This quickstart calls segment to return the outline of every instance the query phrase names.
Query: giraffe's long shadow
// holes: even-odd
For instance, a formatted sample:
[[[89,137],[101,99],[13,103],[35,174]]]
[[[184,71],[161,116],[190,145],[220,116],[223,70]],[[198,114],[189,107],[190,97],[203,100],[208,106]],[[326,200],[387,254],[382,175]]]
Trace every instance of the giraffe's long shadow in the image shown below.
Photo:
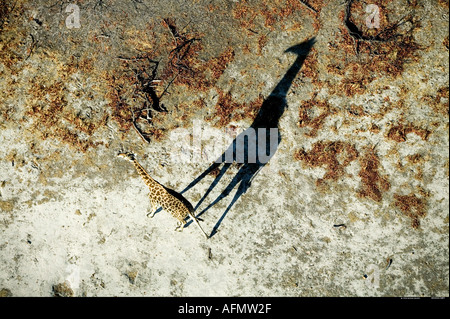
[[[293,81],[300,70],[308,54],[312,48],[315,42],[315,38],[311,39],[289,48],[284,52],[290,52],[297,55],[296,59],[270,94],[264,101],[254,121],[249,128],[237,136],[223,154],[209,167],[185,188],[180,194],[185,192],[194,186],[212,172],[222,166],[219,173],[195,207],[194,212],[198,208],[218,183],[233,163],[234,162],[242,163],[232,180],[220,195],[196,216],[200,216],[221,200],[230,194],[233,189],[239,184],[238,188],[232,200],[213,228],[210,237],[214,235],[225,217],[231,208],[241,195],[245,193],[250,186],[253,179],[275,153],[281,141],[281,136],[278,130],[279,125],[279,121],[287,106],[286,99],[286,95]],[[252,154],[257,154],[256,158]]]

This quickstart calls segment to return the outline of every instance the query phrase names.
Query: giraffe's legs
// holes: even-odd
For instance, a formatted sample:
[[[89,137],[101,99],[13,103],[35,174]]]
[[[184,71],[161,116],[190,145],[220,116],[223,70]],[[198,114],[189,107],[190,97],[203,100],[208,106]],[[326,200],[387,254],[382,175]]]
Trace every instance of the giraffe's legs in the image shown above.
[[[152,218],[153,218],[157,210],[157,206],[155,205],[151,199],[150,200],[150,201],[152,209],[147,215],[147,217]]]
[[[177,231],[182,232],[185,224],[186,224],[186,221],[184,220],[182,221],[178,221],[177,224],[177,228],[176,226],[175,231]]]

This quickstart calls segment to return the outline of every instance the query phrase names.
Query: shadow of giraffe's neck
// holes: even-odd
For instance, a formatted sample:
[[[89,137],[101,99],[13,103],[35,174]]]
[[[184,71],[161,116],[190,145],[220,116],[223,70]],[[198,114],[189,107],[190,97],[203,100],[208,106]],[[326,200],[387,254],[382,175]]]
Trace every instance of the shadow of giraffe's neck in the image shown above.
[[[297,58],[278,83],[263,103],[254,121],[250,127],[255,128],[274,128],[278,127],[278,123],[287,106],[286,100],[286,96],[302,66],[311,48],[314,43],[314,39],[313,39],[289,49],[288,52],[293,52],[297,54]]]

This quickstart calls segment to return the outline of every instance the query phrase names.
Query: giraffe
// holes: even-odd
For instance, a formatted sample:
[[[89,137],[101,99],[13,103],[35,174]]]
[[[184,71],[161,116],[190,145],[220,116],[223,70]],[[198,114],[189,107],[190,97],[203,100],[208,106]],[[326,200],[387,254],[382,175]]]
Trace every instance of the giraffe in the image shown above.
[[[118,156],[132,162],[136,170],[149,188],[149,194],[152,210],[148,215],[152,218],[160,206],[178,220],[177,224],[176,231],[182,231],[186,223],[186,218],[189,216],[196,224],[207,240],[209,237],[203,230],[193,212],[193,207],[189,204],[184,202],[175,196],[175,192],[165,187],[153,179],[140,164],[136,159],[134,154],[129,152],[119,152]]]

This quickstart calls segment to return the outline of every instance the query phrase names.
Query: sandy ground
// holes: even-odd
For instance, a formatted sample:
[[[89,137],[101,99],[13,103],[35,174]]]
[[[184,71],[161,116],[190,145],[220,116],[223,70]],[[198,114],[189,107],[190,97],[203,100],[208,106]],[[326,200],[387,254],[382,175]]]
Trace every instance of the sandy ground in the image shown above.
[[[449,164],[448,107],[449,88],[448,1],[303,1],[294,0],[236,1],[1,1],[0,15],[0,296],[449,296]],[[219,167],[199,180],[195,180],[227,149],[236,134],[250,127],[260,118],[279,130],[281,139],[273,157],[255,174],[247,163]],[[181,232],[175,232],[176,220],[163,210],[151,218],[146,216],[150,209],[148,189],[131,164],[116,156],[119,150],[132,151],[151,176],[162,184],[182,194],[195,207],[203,229],[212,236],[207,241],[192,222]],[[316,42],[290,80],[287,71],[298,62],[296,53],[285,50],[314,37]],[[282,83],[286,107],[268,103],[275,87]],[[378,11],[364,11],[369,4],[375,4]],[[367,15],[378,16],[367,22]]]

